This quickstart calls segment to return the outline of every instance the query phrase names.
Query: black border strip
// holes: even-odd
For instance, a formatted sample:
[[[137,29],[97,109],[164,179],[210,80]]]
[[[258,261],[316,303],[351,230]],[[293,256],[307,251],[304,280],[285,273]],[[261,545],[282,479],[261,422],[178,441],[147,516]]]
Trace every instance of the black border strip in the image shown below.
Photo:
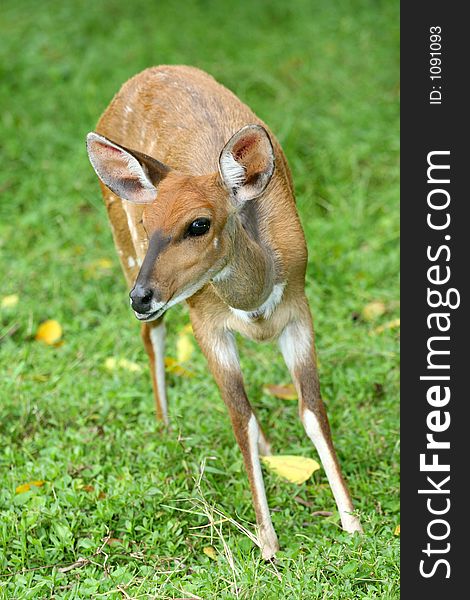
[[[469,55],[469,26],[464,16],[465,3],[431,1],[424,2],[403,2],[401,6],[401,76],[402,88],[401,119],[401,249],[402,271],[401,289],[402,309],[401,332],[402,375],[401,392],[402,470],[401,566],[402,599],[424,598],[428,600],[467,597],[466,580],[470,573],[467,544],[470,528],[465,510],[470,486],[469,467],[465,463],[470,450],[469,392],[465,380],[470,367],[466,344],[470,333],[467,303],[470,274],[469,229],[466,216],[470,205],[467,178],[470,174],[469,153],[466,142],[469,119],[466,93],[469,68],[464,63]],[[441,79],[430,80],[431,53],[437,46],[430,48],[432,27],[441,28]],[[454,305],[460,295],[459,308],[429,307],[428,288],[442,292],[443,298],[451,287],[458,291],[449,295]],[[425,454],[424,462],[430,464],[434,459],[441,465],[449,465],[449,471],[423,471],[420,467],[420,454]],[[432,439],[450,443],[450,448],[428,449],[427,434],[434,434]],[[451,165],[449,170],[430,170],[430,183],[427,176],[428,158],[434,162]],[[431,193],[430,202],[446,204],[447,196],[451,199],[447,208],[436,210],[428,207],[428,194],[433,190],[445,190]],[[439,322],[443,328],[451,323],[447,332],[439,331],[436,317],[427,318],[433,313],[447,313]],[[449,226],[439,230],[427,225],[429,213],[432,224],[444,224],[450,218]],[[432,349],[449,350],[449,354],[429,355],[428,342]],[[429,279],[445,279],[450,272],[448,283],[431,283]],[[434,92],[432,101],[439,102],[438,90],[442,95],[441,104],[430,104],[430,93]],[[450,379],[420,379],[420,376],[446,377]],[[444,402],[445,387],[449,387],[450,399]],[[439,303],[438,294],[433,294],[430,302]],[[429,340],[434,336],[446,336],[450,339]],[[428,155],[436,150],[450,153]],[[429,368],[428,359],[438,368]],[[429,511],[445,511],[440,516]],[[432,392],[427,391],[434,386],[439,386]],[[429,267],[439,266],[429,273]]]

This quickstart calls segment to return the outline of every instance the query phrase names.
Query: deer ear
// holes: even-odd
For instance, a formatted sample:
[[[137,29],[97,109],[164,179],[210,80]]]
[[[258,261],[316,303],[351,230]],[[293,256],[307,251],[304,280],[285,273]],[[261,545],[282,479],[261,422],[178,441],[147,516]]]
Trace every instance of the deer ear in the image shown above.
[[[222,151],[219,158],[219,171],[225,185],[230,192],[234,202],[240,206],[246,202],[259,196],[264,192],[274,172],[275,160],[272,144],[267,131],[262,127],[254,124],[245,126],[232,136]]]
[[[149,203],[156,199],[157,192],[156,185],[171,171],[168,167],[151,157],[137,151],[127,149],[94,132],[87,134],[87,150],[90,162],[99,178],[107,187],[121,198],[139,204]]]

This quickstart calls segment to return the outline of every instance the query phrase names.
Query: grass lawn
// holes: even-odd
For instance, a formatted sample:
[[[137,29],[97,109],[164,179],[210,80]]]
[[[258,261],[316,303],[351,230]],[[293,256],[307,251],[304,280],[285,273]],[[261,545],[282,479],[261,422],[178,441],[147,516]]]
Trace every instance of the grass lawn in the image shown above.
[[[398,328],[387,326],[398,318],[398,3],[361,0],[306,0],[243,2],[45,1],[4,2],[0,27],[0,111],[2,155],[0,181],[0,299],[16,293],[18,305],[0,308],[0,598],[170,598],[315,599],[398,598],[399,524],[398,431]],[[253,532],[254,515],[248,484],[226,411],[198,348],[184,366],[195,376],[169,375],[170,431],[156,424],[147,360],[114,249],[96,179],[86,157],[84,139],[119,86],[139,70],[158,63],[184,63],[202,67],[233,90],[267,122],[282,142],[293,172],[299,208],[309,244],[307,288],[315,318],[322,387],[340,458],[366,532],[362,537],[343,533],[323,470],[298,486],[265,471],[268,498],[282,549],[274,563],[264,563],[243,528]],[[263,391],[264,385],[288,383],[290,378],[276,347],[238,340],[248,392],[276,452],[317,457],[297,417],[296,401],[272,398]],[[188,321],[187,309],[180,305],[167,314],[169,356],[176,359],[176,341]],[[63,345],[51,346],[33,340],[39,323],[54,318],[63,326]],[[138,364],[140,371],[104,366],[109,357]],[[376,301],[383,314],[365,318],[363,308]],[[45,482],[19,494],[15,488],[31,481]],[[313,514],[318,511],[332,511],[330,518]]]

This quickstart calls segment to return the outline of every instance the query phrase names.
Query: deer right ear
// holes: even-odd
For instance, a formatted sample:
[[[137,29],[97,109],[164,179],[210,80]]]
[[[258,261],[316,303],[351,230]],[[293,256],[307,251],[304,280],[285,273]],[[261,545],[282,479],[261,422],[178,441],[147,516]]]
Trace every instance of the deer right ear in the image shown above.
[[[265,190],[272,177],[275,166],[275,159],[273,147],[267,131],[261,125],[253,124],[245,126],[232,136],[223,149],[219,158],[219,171],[222,179],[231,196],[232,200],[236,206],[240,207],[247,201],[260,196]]]
[[[90,162],[101,181],[112,191],[121,198],[139,204],[151,203],[157,196],[157,185],[168,173],[171,169],[153,158],[137,151],[127,149],[94,132],[87,134],[87,150]]]

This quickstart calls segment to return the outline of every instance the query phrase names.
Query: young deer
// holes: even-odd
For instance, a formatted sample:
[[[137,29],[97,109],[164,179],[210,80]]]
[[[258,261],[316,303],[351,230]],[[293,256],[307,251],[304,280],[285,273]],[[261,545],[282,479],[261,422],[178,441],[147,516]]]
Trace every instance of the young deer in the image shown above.
[[[264,123],[232,93],[201,70],[184,66],[163,66],[147,69],[126,82],[99,120],[97,128],[87,136],[87,153],[100,180],[117,250],[129,286],[131,306],[142,325],[142,337],[149,356],[158,418],[168,423],[164,365],[165,328],[162,316],[170,307],[184,300],[188,302],[193,330],[229,412],[235,436],[242,453],[251,488],[263,558],[272,558],[279,547],[268,508],[259,456],[271,451],[246,395],[233,331],[257,341],[277,340],[297,390],[301,420],[320,457],[338,507],[343,528],[349,532],[361,531],[333,446],[328,420],[320,393],[311,316],[304,289],[307,252],[303,232],[296,209],[290,171],[280,145]]]

